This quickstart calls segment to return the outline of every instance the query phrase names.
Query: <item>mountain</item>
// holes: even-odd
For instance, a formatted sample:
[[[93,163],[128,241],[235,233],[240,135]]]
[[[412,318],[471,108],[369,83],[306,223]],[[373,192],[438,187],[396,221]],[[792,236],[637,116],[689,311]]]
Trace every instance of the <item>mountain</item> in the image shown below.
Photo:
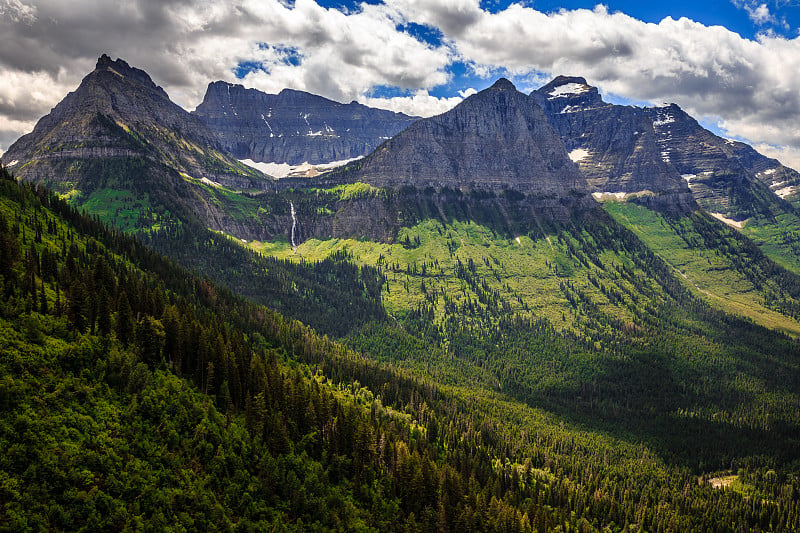
[[[493,86],[467,98],[453,109],[440,115],[420,120],[382,145],[358,164],[358,180],[380,187],[399,187],[403,186],[495,190],[511,189],[528,194],[564,198],[570,194],[585,195],[587,191],[586,181],[580,174],[577,167],[567,156],[565,149],[540,108],[505,79],[500,79]]]
[[[218,81],[209,84],[204,100],[193,113],[213,132],[224,149],[239,159],[248,159],[258,162],[270,162],[296,164],[307,162],[315,164],[346,160],[366,155],[384,141],[398,133],[415,121],[416,117],[368,107],[356,102],[344,104],[302,91],[284,89],[278,94],[269,94],[253,89],[247,89],[240,85]]]
[[[114,61],[104,54],[98,61],[94,70],[83,79],[77,90],[69,94],[47,115],[38,121],[33,131],[17,140],[3,155],[3,162],[22,180],[44,184],[71,198],[73,203],[125,229],[140,229],[194,217],[200,218],[209,227],[224,229],[229,222],[226,214],[216,206],[213,189],[219,185],[240,189],[262,189],[272,182],[270,178],[227,155],[203,123],[171,101],[166,93],[144,71],[130,66],[120,58]]]
[[[10,531],[164,529],[231,531],[507,531],[796,531],[800,526],[797,477],[788,461],[796,460],[797,402],[796,344],[745,323],[723,320],[690,347],[664,340],[665,352],[588,353],[586,341],[519,321],[502,336],[489,332],[478,348],[492,350],[491,356],[473,360],[481,351],[462,352],[463,340],[448,354],[399,328],[374,325],[350,340],[365,347],[365,356],[195,276],[142,246],[138,241],[82,215],[44,189],[17,182],[0,167],[0,429],[1,524]],[[629,431],[666,411],[675,421],[660,430],[688,455],[731,454],[735,473],[697,473]],[[624,420],[624,430],[595,429],[609,413]],[[559,405],[590,414],[595,423],[576,423]],[[738,348],[728,355],[707,341],[727,337]],[[516,399],[525,380],[533,384],[531,404]],[[739,445],[750,446],[758,455],[740,460]],[[754,348],[769,345],[768,356]]]
[[[723,139],[707,130],[675,104],[645,108],[609,104],[602,100],[597,89],[587,84],[584,78],[559,76],[530,95],[547,113],[548,120],[559,133],[572,158],[577,161],[595,196],[601,200],[633,200],[680,216],[700,207],[754,240],[770,258],[795,272],[800,274],[800,215],[790,201],[794,202],[800,173],[760,154],[744,143]],[[676,258],[674,265],[679,269],[684,263]],[[649,235],[658,234],[659,228],[651,228]]]
[[[776,196],[793,200],[800,174],[772,159],[766,158],[744,143],[723,139],[707,130],[675,104],[646,108],[608,104],[602,100],[596,87],[589,86],[584,78],[560,76],[530,94],[546,112],[550,122],[557,131],[595,193],[618,193],[635,194],[648,191],[690,207],[692,200],[686,197],[687,185],[697,203],[711,213],[736,221],[787,209]]]
[[[610,105],[603,101],[597,89],[588,85],[584,78],[560,76],[530,95],[546,112],[548,119],[563,141],[572,159],[577,162],[595,196],[610,195],[636,197],[640,200],[683,211],[696,208],[684,181],[674,168],[662,157],[657,134],[650,118],[643,110],[634,107]]]

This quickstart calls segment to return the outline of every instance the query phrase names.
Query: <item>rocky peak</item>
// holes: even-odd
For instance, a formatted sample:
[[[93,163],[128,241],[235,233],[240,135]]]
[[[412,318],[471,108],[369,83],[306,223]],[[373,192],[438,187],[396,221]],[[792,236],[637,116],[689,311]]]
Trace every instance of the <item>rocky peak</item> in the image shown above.
[[[530,194],[562,198],[572,191],[586,191],[587,186],[574,163],[570,161],[562,144],[539,107],[532,99],[517,91],[509,80],[501,79],[491,87],[469,97],[451,110],[440,115],[420,120],[381,146],[363,161],[357,179],[380,186],[446,187],[464,189],[513,189]]]
[[[599,198],[639,198],[644,202],[677,211],[696,208],[685,181],[664,152],[658,133],[658,123],[642,108],[607,104],[602,99],[597,89],[587,84],[585,78],[560,76],[531,94],[532,98],[543,107],[551,125],[555,128],[573,160],[577,162],[594,195]],[[680,110],[669,107],[660,111],[661,121],[666,124],[679,114]]]
[[[490,90],[505,91],[515,91],[516,93],[516,88],[511,81],[505,78],[501,77],[489,88]]]
[[[156,85],[148,74],[143,70],[132,67],[122,59],[113,60],[106,54],[102,54],[98,60],[94,71],[86,79],[92,81],[98,80],[100,84],[106,84],[109,82],[104,75],[111,74],[115,75],[122,80],[126,80],[141,86],[143,88],[152,91],[165,99],[170,100],[167,94],[160,86]]]
[[[530,94],[544,110],[550,113],[567,113],[596,108],[608,105],[602,99],[597,88],[588,84],[584,77],[558,76],[546,85]]]
[[[355,158],[367,154],[385,140],[401,131],[416,119],[400,113],[371,108],[357,103],[343,104],[314,94],[287,88],[275,95],[219,81],[211,83],[203,101],[193,113],[215,133],[219,142],[237,158],[263,162],[298,164],[305,162],[316,164]]]
[[[84,78],[78,88],[69,94],[47,115],[38,121],[33,131],[17,140],[3,156],[17,162],[14,172],[20,179],[42,183],[87,202],[108,188],[133,192],[142,201],[159,196],[163,206],[179,204],[192,196],[190,181],[203,179],[237,188],[262,188],[270,182],[263,174],[236,161],[221,150],[214,135],[195,117],[171,101],[163,90],[155,84],[146,72],[132,67],[122,60],[103,55],[98,59],[96,68]]]

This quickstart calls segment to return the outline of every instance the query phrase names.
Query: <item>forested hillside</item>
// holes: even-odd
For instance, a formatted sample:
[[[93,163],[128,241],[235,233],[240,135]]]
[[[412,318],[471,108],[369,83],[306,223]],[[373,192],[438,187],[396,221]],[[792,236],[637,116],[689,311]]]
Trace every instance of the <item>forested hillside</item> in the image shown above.
[[[793,423],[790,419],[766,420],[759,434],[775,441],[758,457],[732,462],[735,480],[724,490],[714,488],[721,479],[698,475],[625,431],[611,435],[515,401],[519,396],[536,405],[536,396],[513,390],[508,394],[473,385],[444,385],[368,359],[316,335],[313,331],[191,275],[129,238],[81,215],[47,192],[16,183],[5,174],[0,184],[0,348],[3,379],[0,383],[0,529],[11,531],[51,529],[248,530],[502,531],[601,530],[693,531],[760,530],[790,531],[799,528],[800,497],[791,457]],[[377,356],[404,353],[421,363],[462,366],[464,360],[434,349],[423,356],[424,343],[378,321],[375,331],[361,330],[363,347]],[[515,335],[502,340],[505,352],[543,358],[559,366],[575,355],[589,366],[594,351],[530,323],[520,341],[531,342],[530,328],[540,329],[542,343],[514,352]],[[619,355],[635,368],[645,368],[653,355]],[[604,407],[586,391],[577,399],[588,411]],[[781,359],[783,378],[796,376],[796,360]],[[775,401],[790,401],[798,385],[789,382]],[[757,328],[746,328],[737,340],[768,334]],[[726,435],[697,433],[693,439],[724,439]],[[612,389],[601,382],[595,390],[599,400]],[[552,411],[573,393],[555,394]],[[657,398],[643,410],[630,406],[635,416],[656,408]],[[685,419],[699,418],[700,433],[710,427],[698,412]],[[651,390],[665,382],[657,380],[636,385]]]
[[[742,470],[727,490],[714,489],[711,482],[625,434],[610,436],[514,401],[515,396],[478,387],[442,385],[364,358],[267,309],[247,303],[173,265],[129,238],[82,216],[45,191],[18,184],[4,174],[0,204],[2,368],[0,442],[5,452],[0,459],[0,528],[10,531],[49,529],[274,530],[542,531],[563,530],[792,530],[798,528],[798,482],[774,445],[759,459],[731,463]],[[408,347],[410,357],[422,358],[403,330],[384,328],[385,334],[364,335],[374,343],[370,352],[392,354],[391,343]],[[545,345],[525,348],[548,359],[561,353]],[[778,442],[792,442],[779,428],[764,428]],[[548,334],[554,346],[568,347],[572,340]]]

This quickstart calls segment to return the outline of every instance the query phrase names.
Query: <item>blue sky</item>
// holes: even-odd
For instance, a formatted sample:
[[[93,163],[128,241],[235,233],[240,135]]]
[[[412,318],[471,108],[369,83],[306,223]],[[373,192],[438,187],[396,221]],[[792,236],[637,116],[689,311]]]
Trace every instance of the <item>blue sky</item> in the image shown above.
[[[800,0],[680,0],[668,2],[609,0],[602,4],[581,0],[370,0],[232,0],[210,3],[206,0],[128,0],[124,3],[85,0],[0,0],[0,152],[77,86],[103,52],[147,71],[175,102],[192,111],[202,100],[209,81],[223,80],[274,93],[284,88],[303,90],[343,102],[357,100],[368,105],[424,116],[443,112],[505,75],[522,91],[532,91],[559,74],[583,76],[611,102],[642,105],[673,101],[720,134],[748,141],[762,151],[800,168],[800,11]]]
[[[480,0],[480,7],[491,13],[501,12],[513,4],[518,4],[548,13],[556,12],[560,10],[592,9],[599,4],[605,5],[610,12],[621,12],[645,23],[657,23],[668,17],[675,19],[687,18],[708,26],[722,26],[747,39],[756,40],[759,34],[770,33],[787,38],[796,38],[800,29],[800,0],[768,0],[764,2],[749,0],[676,0],[668,2],[627,0],[598,1],[574,0]],[[487,78],[474,74],[464,62],[457,61],[448,66],[447,71],[452,77],[448,83],[431,88],[428,93],[437,97],[453,97],[468,86],[480,90],[494,83],[494,78]],[[436,28],[413,23],[403,25],[402,30],[433,46],[440,46],[443,33]],[[363,8],[363,4],[380,5],[383,0],[316,0],[320,6],[337,9],[345,13],[357,12]],[[410,94],[412,90],[386,85],[379,85],[372,88],[369,95],[381,98],[388,98]],[[621,103],[640,103],[632,99],[610,94],[608,99]],[[497,71],[518,83],[531,76],[518,77],[508,73]],[[714,121],[707,121],[707,126],[718,130]],[[240,79],[247,70],[239,70]]]

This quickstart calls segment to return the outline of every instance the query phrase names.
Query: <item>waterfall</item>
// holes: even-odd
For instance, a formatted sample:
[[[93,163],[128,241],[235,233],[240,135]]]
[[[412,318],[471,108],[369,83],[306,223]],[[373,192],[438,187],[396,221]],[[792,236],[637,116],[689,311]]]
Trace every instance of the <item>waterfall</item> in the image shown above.
[[[294,206],[290,200],[290,211],[292,220],[291,237],[290,236],[291,242],[291,246],[295,252],[297,248],[295,241],[296,219],[296,214]]]

